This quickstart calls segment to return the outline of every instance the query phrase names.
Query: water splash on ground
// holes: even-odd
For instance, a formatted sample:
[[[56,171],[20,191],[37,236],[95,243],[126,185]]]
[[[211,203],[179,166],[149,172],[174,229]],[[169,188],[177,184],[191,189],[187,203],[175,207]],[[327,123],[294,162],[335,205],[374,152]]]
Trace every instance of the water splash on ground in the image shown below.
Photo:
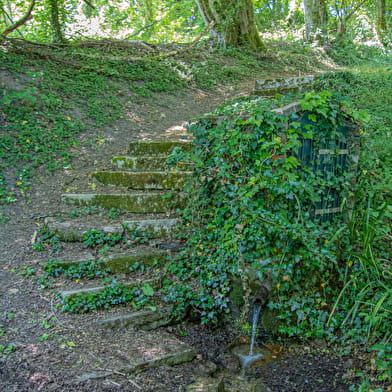
[[[260,353],[258,354],[254,354],[254,350],[255,342],[257,334],[257,327],[261,310],[261,304],[255,304],[253,308],[252,331],[251,337],[251,341],[248,355],[238,354],[241,363],[241,367],[244,374],[247,367],[248,367],[253,363],[259,360],[264,356]]]

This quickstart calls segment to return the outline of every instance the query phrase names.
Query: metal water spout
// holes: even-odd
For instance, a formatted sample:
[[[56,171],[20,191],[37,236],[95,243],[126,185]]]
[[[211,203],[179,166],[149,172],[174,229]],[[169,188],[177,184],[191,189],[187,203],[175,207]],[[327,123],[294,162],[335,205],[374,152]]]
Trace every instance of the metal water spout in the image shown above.
[[[253,297],[253,301],[252,302],[254,307],[255,305],[264,306],[268,301],[269,295],[269,291],[267,287],[265,285],[261,284],[255,293]]]

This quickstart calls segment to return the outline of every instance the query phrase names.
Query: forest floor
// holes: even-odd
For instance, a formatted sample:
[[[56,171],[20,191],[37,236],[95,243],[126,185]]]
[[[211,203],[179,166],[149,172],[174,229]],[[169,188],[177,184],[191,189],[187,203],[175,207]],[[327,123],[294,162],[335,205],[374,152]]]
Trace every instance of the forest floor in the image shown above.
[[[186,386],[194,381],[194,370],[200,358],[215,362],[218,368],[224,365],[221,355],[232,339],[231,334],[189,323],[163,329],[196,348],[198,355],[195,361],[173,367],[166,366],[133,375],[131,379],[122,374],[113,374],[105,378],[93,379],[81,382],[77,379],[88,357],[92,355],[97,347],[121,346],[121,341],[134,338],[132,330],[108,331],[98,334],[90,329],[91,321],[98,313],[86,315],[72,315],[60,312],[52,292],[40,290],[38,279],[41,272],[39,265],[50,257],[46,251],[38,252],[32,249],[32,238],[43,224],[46,217],[64,211],[59,197],[69,186],[83,182],[88,174],[94,171],[107,168],[111,156],[126,153],[127,141],[134,140],[176,139],[174,127],[212,110],[223,102],[251,92],[255,83],[253,79],[239,85],[218,87],[214,92],[191,88],[180,96],[159,94],[129,108],[129,116],[109,125],[90,129],[79,136],[80,144],[75,149],[72,167],[47,174],[38,172],[38,181],[31,194],[15,203],[7,205],[5,211],[10,220],[1,224],[0,241],[0,343],[4,354],[0,360],[0,390],[4,392],[41,391],[184,391]],[[340,355],[336,349],[320,341],[302,345],[287,342],[281,343],[283,355],[273,361],[261,364],[251,369],[250,373],[276,392],[338,392],[349,391],[349,384],[356,384],[355,370],[364,366],[365,358]],[[110,352],[101,351],[102,369],[110,368]],[[100,143],[84,143],[93,139]]]

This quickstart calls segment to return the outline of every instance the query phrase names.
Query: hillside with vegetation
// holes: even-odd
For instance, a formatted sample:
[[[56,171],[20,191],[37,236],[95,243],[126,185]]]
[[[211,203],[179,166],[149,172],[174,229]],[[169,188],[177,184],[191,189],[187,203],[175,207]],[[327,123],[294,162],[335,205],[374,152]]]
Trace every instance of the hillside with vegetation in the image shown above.
[[[273,391],[391,391],[392,329],[392,145],[391,138],[392,56],[390,51],[392,3],[388,0],[366,1],[215,1],[146,1],[142,2],[51,0],[20,2],[0,1],[0,208],[1,280],[0,369],[2,390],[81,390],[184,391],[201,376],[217,380],[223,372],[235,374],[233,360],[226,354],[235,342],[250,340],[253,291],[248,280],[268,281],[269,299],[264,309],[273,321],[262,320],[258,342],[273,354],[249,370],[251,380],[258,380]],[[194,168],[190,181],[181,189],[187,196],[175,216],[181,216],[181,228],[173,243],[164,244],[147,233],[137,231],[106,235],[103,231],[91,230],[75,242],[67,242],[49,228],[54,219],[109,221],[113,228],[136,215],[118,208],[64,206],[59,199],[79,191],[94,193],[99,187],[95,173],[109,170],[112,157],[126,154],[129,142],[191,142],[191,150],[176,150],[167,164]],[[332,127],[348,118],[357,124],[360,143],[360,158],[354,172],[339,180],[343,193],[340,217],[321,223],[311,219],[302,198],[330,185],[298,172],[299,163],[286,151],[298,147],[300,132],[294,125],[290,139],[282,144],[280,116],[270,115],[272,109],[296,101],[313,114],[315,127]],[[140,346],[160,339],[161,332],[193,347],[199,355],[191,362],[175,366],[169,364],[137,373],[124,373],[112,358],[123,355],[123,345],[140,339]],[[105,311],[109,317],[128,310],[156,312],[169,306],[176,322],[147,333],[127,329],[101,332],[91,328]],[[125,288],[125,273],[115,275],[100,262],[117,249],[133,251],[150,245],[171,253],[161,266],[156,259],[150,267],[138,261],[127,270],[144,281],[137,291]],[[311,92],[280,93],[261,99],[253,93],[256,80],[303,76],[318,75]],[[101,294],[66,300],[59,293],[85,280],[101,281],[108,289]],[[233,288],[236,278],[242,287],[244,302],[240,314],[230,314]],[[85,262],[70,268],[59,262],[66,254]],[[158,288],[149,280],[159,277],[161,284]],[[230,391],[248,387],[236,386],[225,384]],[[92,254],[99,261],[87,262]]]

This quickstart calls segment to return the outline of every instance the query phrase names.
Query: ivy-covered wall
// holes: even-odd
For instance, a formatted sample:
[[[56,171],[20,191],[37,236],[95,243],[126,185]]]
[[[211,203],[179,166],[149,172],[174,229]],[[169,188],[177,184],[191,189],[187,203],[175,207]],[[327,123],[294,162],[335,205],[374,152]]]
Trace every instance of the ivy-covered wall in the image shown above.
[[[194,168],[194,177],[187,187],[188,205],[183,214],[185,228],[189,229],[187,236],[187,248],[169,267],[178,277],[179,281],[167,283],[167,299],[176,303],[179,311],[189,307],[202,318],[202,322],[217,321],[222,314],[230,312],[233,291],[232,282],[235,276],[241,282],[243,290],[242,306],[244,318],[251,299],[255,278],[271,290],[268,306],[282,321],[281,332],[295,335],[305,329],[311,334],[318,335],[322,332],[339,285],[340,264],[345,263],[345,246],[333,240],[334,235],[344,224],[341,213],[326,222],[315,218],[314,209],[324,193],[333,188],[344,193],[349,180],[340,169],[333,176],[317,171],[317,161],[303,166],[298,155],[304,139],[311,140],[315,151],[322,147],[325,140],[339,139],[343,135],[337,130],[348,122],[353,122],[352,117],[342,110],[339,103],[333,99],[330,92],[306,93],[300,103],[302,111],[307,111],[307,125],[302,123],[297,111],[272,110],[287,105],[286,97],[275,100],[248,100],[225,107],[201,119],[189,128],[194,137],[193,148],[190,152],[177,151],[173,159],[190,161]],[[314,159],[319,160],[317,153]]]

